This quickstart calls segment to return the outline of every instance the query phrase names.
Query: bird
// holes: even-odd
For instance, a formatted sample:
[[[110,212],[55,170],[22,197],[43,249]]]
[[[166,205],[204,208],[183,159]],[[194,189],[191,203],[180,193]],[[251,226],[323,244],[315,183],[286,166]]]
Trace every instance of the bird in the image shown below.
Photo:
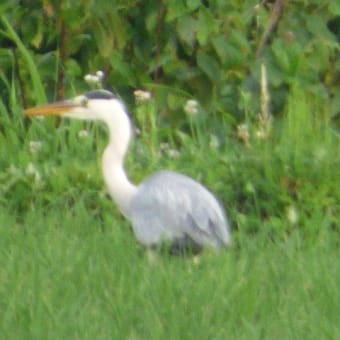
[[[181,252],[185,249],[192,249],[196,252],[201,252],[205,247],[217,250],[230,246],[232,241],[230,228],[224,208],[215,196],[205,187],[197,181],[183,174],[166,170],[161,170],[151,175],[139,185],[133,184],[129,179],[124,167],[124,160],[127,153],[132,136],[132,123],[125,105],[118,97],[108,90],[101,89],[91,91],[68,100],[60,101],[30,108],[23,112],[28,116],[40,116],[55,115],[68,118],[89,121],[100,121],[107,125],[109,136],[109,141],[103,153],[102,160],[102,173],[109,194],[125,218],[131,221],[133,231],[139,243],[148,248],[156,248],[167,243],[173,253]]]

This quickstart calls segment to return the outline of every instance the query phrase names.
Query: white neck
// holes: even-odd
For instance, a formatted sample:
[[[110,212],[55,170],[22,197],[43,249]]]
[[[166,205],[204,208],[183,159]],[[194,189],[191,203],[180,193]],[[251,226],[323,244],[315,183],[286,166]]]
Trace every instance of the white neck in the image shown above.
[[[132,198],[137,191],[137,187],[130,182],[124,169],[124,159],[128,148],[131,135],[131,128],[129,119],[125,114],[120,117],[119,122],[105,121],[109,129],[110,139],[109,144],[106,148],[103,155],[102,162],[103,175],[110,195],[116,203],[125,217],[130,218],[130,203]]]

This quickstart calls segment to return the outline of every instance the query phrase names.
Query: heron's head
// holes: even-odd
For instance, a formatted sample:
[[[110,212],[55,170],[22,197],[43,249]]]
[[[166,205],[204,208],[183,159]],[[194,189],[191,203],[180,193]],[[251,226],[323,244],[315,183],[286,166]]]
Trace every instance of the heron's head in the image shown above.
[[[117,120],[126,115],[126,112],[123,104],[110,92],[106,90],[95,90],[76,97],[72,99],[35,107],[25,110],[25,115],[30,116],[42,116],[55,115],[65,117],[92,121],[96,120],[103,121],[108,123]]]

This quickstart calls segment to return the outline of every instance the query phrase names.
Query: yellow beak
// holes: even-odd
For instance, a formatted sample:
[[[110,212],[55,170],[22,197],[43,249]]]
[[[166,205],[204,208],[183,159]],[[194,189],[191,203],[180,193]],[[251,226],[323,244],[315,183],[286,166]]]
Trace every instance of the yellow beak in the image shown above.
[[[80,106],[70,101],[61,101],[59,102],[53,103],[35,107],[27,109],[24,112],[25,115],[30,116],[39,116],[58,115],[62,115],[66,112],[68,112],[73,109]]]

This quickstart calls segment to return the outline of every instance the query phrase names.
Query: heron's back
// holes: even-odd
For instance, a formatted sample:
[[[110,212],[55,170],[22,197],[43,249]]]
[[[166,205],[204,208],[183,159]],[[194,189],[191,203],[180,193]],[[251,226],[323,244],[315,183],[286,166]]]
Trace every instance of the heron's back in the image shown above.
[[[140,186],[131,204],[131,215],[134,232],[141,243],[145,245],[149,245],[158,244],[164,240],[168,240],[172,241],[189,237],[196,243],[202,246],[210,246],[216,248],[223,246],[229,245],[231,241],[231,237],[228,223],[223,209],[211,192],[196,181],[184,175],[169,171],[160,171],[146,179]]]

